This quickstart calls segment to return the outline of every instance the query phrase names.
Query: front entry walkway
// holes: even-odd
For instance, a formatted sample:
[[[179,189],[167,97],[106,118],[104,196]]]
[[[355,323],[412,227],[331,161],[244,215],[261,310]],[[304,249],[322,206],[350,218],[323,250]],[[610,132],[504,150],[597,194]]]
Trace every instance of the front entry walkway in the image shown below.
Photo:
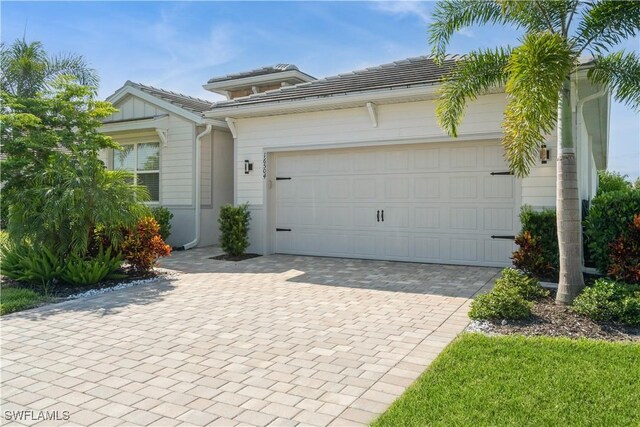
[[[499,269],[273,255],[235,263],[209,260],[206,248],[184,253],[177,252],[163,266],[184,272],[173,279],[5,316],[2,320],[2,413],[9,411],[68,411],[69,420],[41,421],[39,425],[223,425],[364,425],[384,411],[466,325],[469,299],[493,279]]]

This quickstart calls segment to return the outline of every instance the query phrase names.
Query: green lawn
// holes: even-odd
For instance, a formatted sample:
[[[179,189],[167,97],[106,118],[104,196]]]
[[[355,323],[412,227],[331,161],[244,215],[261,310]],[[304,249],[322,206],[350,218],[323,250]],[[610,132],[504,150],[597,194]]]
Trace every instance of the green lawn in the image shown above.
[[[490,337],[478,334],[465,334],[455,341],[435,360],[431,366],[373,425],[378,426],[575,426],[590,425],[611,426],[640,426],[640,345],[584,340],[578,341],[558,338]]]
[[[45,297],[29,289],[8,287],[0,289],[0,315],[3,315],[27,309],[36,306],[45,300]]]

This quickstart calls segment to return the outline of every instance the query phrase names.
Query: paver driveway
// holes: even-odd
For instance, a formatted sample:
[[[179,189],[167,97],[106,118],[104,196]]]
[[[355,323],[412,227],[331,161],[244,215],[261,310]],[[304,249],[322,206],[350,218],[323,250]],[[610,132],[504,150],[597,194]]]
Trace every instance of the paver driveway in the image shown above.
[[[466,314],[469,298],[494,277],[498,269],[272,255],[236,263],[206,260],[207,251],[201,249],[177,254],[163,266],[191,272],[180,274],[173,279],[5,316],[2,320],[2,412],[20,410],[69,411],[70,419],[59,424],[98,425],[355,425],[369,422],[383,411],[467,324]],[[50,420],[39,425],[54,425]]]

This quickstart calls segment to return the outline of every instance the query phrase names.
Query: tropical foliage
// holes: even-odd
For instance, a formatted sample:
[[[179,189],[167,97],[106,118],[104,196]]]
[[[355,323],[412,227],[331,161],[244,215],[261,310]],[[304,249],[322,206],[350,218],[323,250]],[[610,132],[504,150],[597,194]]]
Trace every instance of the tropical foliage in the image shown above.
[[[578,294],[583,285],[580,261],[580,240],[579,203],[574,145],[572,108],[577,101],[577,92],[570,79],[580,69],[588,70],[587,78],[595,85],[601,85],[612,93],[616,99],[635,109],[640,108],[640,57],[636,52],[612,51],[618,43],[639,34],[640,28],[640,2],[607,0],[590,2],[574,0],[547,0],[527,1],[507,0],[489,1],[467,0],[441,0],[437,4],[428,35],[436,61],[443,62],[451,37],[462,28],[477,25],[507,25],[522,33],[517,46],[473,51],[458,62],[443,84],[437,114],[440,125],[452,136],[456,136],[468,102],[496,87],[504,87],[507,95],[507,104],[502,125],[504,133],[503,143],[508,164],[515,175],[521,177],[529,174],[548,135],[557,128],[558,138],[558,238],[561,257],[558,302],[569,303]],[[594,57],[589,63],[580,63],[581,56],[587,54]]]
[[[18,41],[9,48],[2,47],[2,82],[0,94],[0,135],[4,159],[2,163],[2,204],[6,208],[8,240],[2,242],[2,273],[16,281],[39,285],[47,289],[58,281],[77,285],[93,284],[111,275],[120,268],[130,246],[132,230],[138,230],[140,221],[152,213],[143,202],[149,197],[144,187],[131,185],[131,176],[125,171],[108,171],[98,155],[103,149],[121,150],[120,146],[98,130],[104,119],[116,111],[111,104],[95,99],[95,87],[85,85],[98,83],[95,72],[87,67],[82,57],[72,56],[48,57],[40,44]],[[168,254],[162,238],[148,240],[158,248],[145,248],[155,253]],[[132,267],[140,270],[139,262]]]
[[[135,228],[127,231],[123,242],[120,247],[125,259],[134,270],[139,273],[143,273],[149,271],[155,264],[158,258],[168,256],[171,252],[171,247],[164,242],[160,235],[160,227],[153,217],[145,217],[140,220]]]
[[[52,84],[61,76],[72,77],[78,84],[95,88],[98,84],[99,79],[96,71],[88,66],[87,62],[82,56],[71,54],[62,54],[54,56],[48,55],[41,43],[37,41],[29,43],[24,40],[17,40],[9,46],[0,45],[0,66],[2,70],[0,77],[0,89],[10,95],[22,98],[30,98],[41,92],[51,88]]]

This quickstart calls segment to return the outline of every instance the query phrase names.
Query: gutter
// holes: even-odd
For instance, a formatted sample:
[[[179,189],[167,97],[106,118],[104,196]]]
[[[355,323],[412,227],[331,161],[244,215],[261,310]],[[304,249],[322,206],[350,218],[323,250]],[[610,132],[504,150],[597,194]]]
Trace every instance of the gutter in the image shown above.
[[[184,245],[180,250],[186,250],[194,248],[199,243],[200,237],[201,215],[201,175],[200,177],[201,169],[201,139],[212,132],[212,124],[206,124],[205,130],[196,136],[195,175],[196,173],[195,184],[195,239]]]
[[[581,137],[581,142],[585,139],[582,133],[582,126],[584,122],[583,112],[583,108],[586,103],[602,97],[606,95],[608,91],[602,89],[597,92],[587,96],[584,98],[579,100],[577,104],[577,116],[576,118],[577,122],[576,127],[577,127],[576,131]],[[603,154],[608,157],[608,152]],[[607,142],[607,152],[608,150],[608,144]]]
[[[240,117],[244,115],[252,116],[257,114],[284,113],[304,108],[318,109],[325,108],[331,108],[339,106],[365,106],[367,102],[372,102],[388,100],[392,101],[408,97],[422,97],[426,99],[435,98],[439,85],[425,85],[406,88],[400,88],[342,94],[335,94],[330,96],[301,99],[285,100],[266,102],[257,102],[227,106],[215,107],[211,110],[204,112],[205,117],[224,119],[228,117]],[[495,89],[487,93],[499,93],[500,89]]]

